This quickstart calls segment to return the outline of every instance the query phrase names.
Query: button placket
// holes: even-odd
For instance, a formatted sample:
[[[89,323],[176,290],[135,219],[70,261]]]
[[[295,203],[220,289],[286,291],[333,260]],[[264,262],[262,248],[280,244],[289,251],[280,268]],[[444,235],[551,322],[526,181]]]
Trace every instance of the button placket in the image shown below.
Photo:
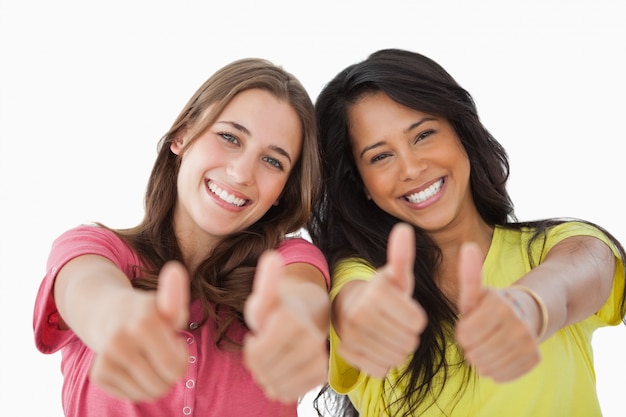
[[[185,382],[185,387],[183,395],[183,407],[181,411],[183,416],[189,416],[193,415],[195,400],[195,394],[194,389],[197,376],[198,345],[194,336],[188,332],[184,332],[188,346],[188,363],[187,374]],[[193,323],[189,323],[189,328],[191,328]]]

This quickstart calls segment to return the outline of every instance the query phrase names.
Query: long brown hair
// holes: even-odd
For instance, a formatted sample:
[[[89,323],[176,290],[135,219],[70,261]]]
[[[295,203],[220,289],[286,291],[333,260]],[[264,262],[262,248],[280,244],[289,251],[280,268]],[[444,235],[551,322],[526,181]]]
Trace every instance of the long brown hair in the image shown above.
[[[137,252],[145,265],[137,270],[137,278],[132,281],[135,287],[150,290],[157,289],[159,271],[166,261],[173,260],[184,261],[173,227],[173,214],[177,196],[177,180],[181,158],[170,151],[170,144],[181,134],[189,135],[191,144],[212,125],[229,102],[240,92],[256,88],[268,91],[280,100],[286,100],[298,114],[302,128],[302,153],[292,170],[277,206],[272,206],[264,216],[246,229],[225,238],[197,268],[190,272],[192,298],[201,300],[204,311],[204,319],[214,322],[217,328],[216,345],[224,341],[227,328],[235,320],[243,321],[242,307],[251,290],[253,277],[258,258],[264,250],[273,248],[290,233],[298,231],[306,222],[318,192],[318,182],[321,174],[317,144],[314,106],[306,90],[292,74],[264,59],[248,58],[235,61],[218,70],[195,92],[178,116],[167,133],[159,141],[158,154],[149,179],[145,196],[145,214],[141,223],[130,229],[113,230]]]

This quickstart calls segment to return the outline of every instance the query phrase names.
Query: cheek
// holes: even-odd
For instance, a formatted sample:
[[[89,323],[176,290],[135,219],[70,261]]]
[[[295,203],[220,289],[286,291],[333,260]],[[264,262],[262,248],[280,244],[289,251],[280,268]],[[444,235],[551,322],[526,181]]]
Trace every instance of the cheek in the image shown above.
[[[456,158],[455,164],[458,168],[458,172],[460,173],[462,177],[466,177],[469,181],[470,171],[470,162],[468,158],[465,154],[459,154],[458,158]]]
[[[269,175],[261,177],[259,183],[259,187],[260,191],[264,193],[266,198],[269,200],[276,200],[279,198],[283,191],[287,181],[287,178],[283,178],[275,175]]]
[[[389,189],[392,183],[387,177],[384,172],[373,172],[372,170],[364,169],[360,169],[359,173],[362,179],[364,186],[371,195],[384,193],[388,189]]]
[[[367,200],[372,200],[378,203],[382,200],[386,199],[386,197],[389,193],[389,184],[379,181],[363,181],[363,194]]]
[[[215,146],[215,144],[210,141],[204,141],[200,143],[196,143],[192,152],[187,152],[183,158],[183,163],[185,163],[185,159],[187,159],[188,170],[193,170],[202,171],[211,168],[225,165],[229,159],[229,155],[219,146]]]

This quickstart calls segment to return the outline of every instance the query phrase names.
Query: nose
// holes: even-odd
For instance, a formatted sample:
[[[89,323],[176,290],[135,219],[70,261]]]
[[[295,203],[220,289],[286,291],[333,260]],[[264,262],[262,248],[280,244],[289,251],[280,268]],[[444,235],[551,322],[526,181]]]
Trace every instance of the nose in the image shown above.
[[[397,163],[398,165],[398,173],[400,181],[409,181],[415,179],[428,167],[427,160],[414,151],[406,151],[398,157]]]
[[[249,185],[253,183],[254,179],[254,171],[255,161],[251,157],[247,157],[244,153],[231,158],[228,162],[226,170],[227,175],[236,183],[244,185]]]

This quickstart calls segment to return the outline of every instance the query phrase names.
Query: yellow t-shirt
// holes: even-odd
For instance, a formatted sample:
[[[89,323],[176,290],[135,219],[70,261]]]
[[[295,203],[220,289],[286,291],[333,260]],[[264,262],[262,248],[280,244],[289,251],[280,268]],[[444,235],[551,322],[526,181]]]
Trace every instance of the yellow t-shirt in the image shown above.
[[[454,372],[450,375],[436,405],[414,415],[427,416],[440,416],[549,417],[561,416],[574,417],[602,416],[597,398],[591,341],[593,331],[602,326],[619,324],[622,318],[619,312],[619,301],[625,285],[624,268],[616,268],[612,291],[604,306],[595,314],[580,322],[562,329],[543,342],[540,347],[542,360],[531,372],[509,383],[498,384],[487,378],[470,378],[466,389],[458,391],[464,382],[464,372]],[[390,414],[385,411],[385,406],[398,399],[388,388],[398,384],[398,378],[408,363],[391,371],[384,386],[381,379],[367,376],[349,365],[338,355],[336,347],[340,341],[335,329],[331,328],[330,384],[336,392],[348,395],[362,417],[375,416],[404,415],[394,408]],[[483,281],[485,285],[499,288],[509,286],[530,270],[527,244],[534,231],[527,229],[520,231],[496,227],[490,248],[483,266]],[[604,234],[592,226],[577,222],[563,223],[551,229],[545,242],[534,245],[533,254],[536,263],[541,263],[550,249],[560,241],[568,237],[580,235],[595,236],[609,244],[621,264],[619,254]],[[362,259],[348,259],[341,262],[334,271],[331,297],[334,298],[342,286],[353,280],[371,278],[375,270]],[[461,357],[454,341],[450,341],[446,353],[447,363],[458,363]],[[399,387],[407,386],[400,380]]]

